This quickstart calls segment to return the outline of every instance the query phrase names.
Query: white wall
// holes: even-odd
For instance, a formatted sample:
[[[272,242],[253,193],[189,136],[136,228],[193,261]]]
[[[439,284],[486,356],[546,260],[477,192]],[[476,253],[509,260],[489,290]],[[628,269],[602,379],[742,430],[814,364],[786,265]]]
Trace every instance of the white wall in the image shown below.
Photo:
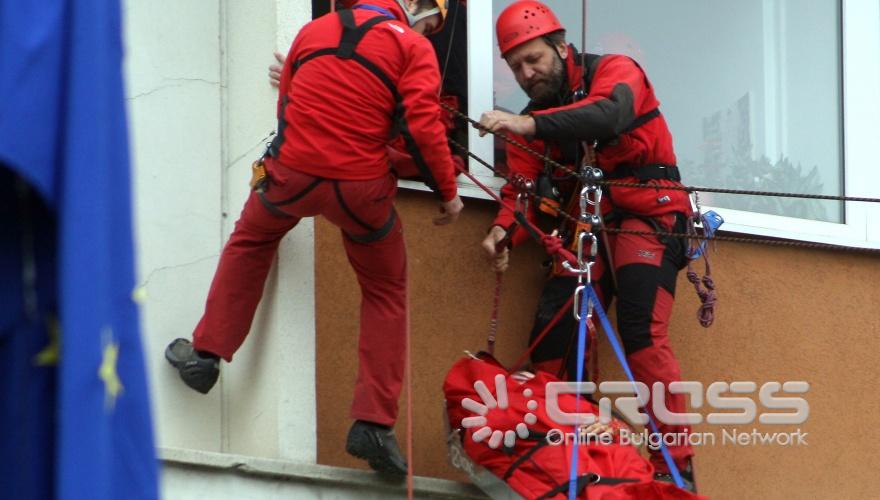
[[[150,2],[124,1],[127,89],[133,156],[136,238],[144,340],[153,401],[158,446],[315,462],[313,225],[304,222],[284,239],[250,336],[231,364],[223,366],[220,383],[205,397],[185,387],[163,357],[164,346],[175,337],[189,337],[202,312],[207,291],[224,244],[248,194],[249,167],[275,127],[275,90],[268,85],[266,74],[275,49],[286,52],[294,34],[311,17],[310,3],[296,0],[155,0]]]

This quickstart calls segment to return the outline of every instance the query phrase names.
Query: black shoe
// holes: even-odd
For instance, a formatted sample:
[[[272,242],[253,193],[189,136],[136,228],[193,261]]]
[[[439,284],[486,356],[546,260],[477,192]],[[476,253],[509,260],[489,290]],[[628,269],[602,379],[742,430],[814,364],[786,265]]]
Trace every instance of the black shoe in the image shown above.
[[[683,489],[695,494],[697,493],[696,485],[694,475],[692,462],[688,459],[688,464],[686,468],[678,470],[684,484]],[[664,482],[675,484],[674,476],[670,473],[654,473],[654,480]]]
[[[346,452],[358,458],[367,460],[370,467],[381,474],[397,478],[405,476],[408,470],[406,461],[399,448],[393,429],[380,425],[358,420],[352,426],[347,437]]]
[[[178,370],[181,378],[187,386],[203,394],[207,394],[219,378],[219,358],[202,354],[195,350],[188,339],[178,338],[169,344],[165,351],[165,356],[169,363]]]

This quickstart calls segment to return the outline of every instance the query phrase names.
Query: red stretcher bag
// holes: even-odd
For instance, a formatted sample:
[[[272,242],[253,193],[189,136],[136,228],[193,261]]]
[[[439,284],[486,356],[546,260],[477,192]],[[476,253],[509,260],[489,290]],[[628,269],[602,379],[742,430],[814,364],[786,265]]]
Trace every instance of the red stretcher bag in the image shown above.
[[[443,386],[449,430],[450,456],[454,465],[468,473],[474,482],[494,498],[515,498],[515,494],[527,499],[568,499],[573,446],[578,448],[577,485],[577,499],[604,500],[633,499],[703,499],[669,483],[654,481],[652,465],[633,446],[621,444],[616,436],[601,441],[591,438],[578,444],[571,439],[565,440],[563,433],[573,433],[573,427],[556,424],[547,413],[545,387],[558,379],[542,371],[535,375],[525,372],[511,374],[488,354],[483,353],[478,357],[467,357],[456,363],[447,375]],[[557,397],[559,408],[566,413],[599,413],[597,405],[574,394],[562,394]],[[627,424],[613,419],[611,427],[618,430]]]

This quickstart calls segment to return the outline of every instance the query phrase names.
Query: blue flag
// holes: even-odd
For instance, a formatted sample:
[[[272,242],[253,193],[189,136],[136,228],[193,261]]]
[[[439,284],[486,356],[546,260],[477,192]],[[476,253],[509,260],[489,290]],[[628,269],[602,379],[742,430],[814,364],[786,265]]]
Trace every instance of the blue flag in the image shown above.
[[[118,0],[42,0],[38,2],[0,0],[0,187],[0,279],[4,280],[0,309],[0,356],[4,404],[0,424],[17,435],[0,446],[0,487],[14,498],[103,499],[157,499],[157,468],[137,309],[132,297],[134,279],[129,158],[123,85],[120,6]]]

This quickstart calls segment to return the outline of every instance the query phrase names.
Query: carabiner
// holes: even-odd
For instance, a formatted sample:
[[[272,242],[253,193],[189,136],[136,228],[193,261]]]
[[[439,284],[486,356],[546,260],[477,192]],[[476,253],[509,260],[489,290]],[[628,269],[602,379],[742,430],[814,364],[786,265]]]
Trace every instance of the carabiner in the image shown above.
[[[562,267],[571,274],[578,276],[579,282],[583,282],[583,276],[587,276],[587,282],[591,281],[591,272],[590,268],[594,264],[590,261],[585,268],[579,268],[573,267],[566,259],[562,263]]]
[[[590,254],[589,256],[591,260],[596,257],[598,250],[598,240],[594,233],[581,232],[578,236],[577,253],[578,263],[581,269],[583,269],[585,262],[583,258],[583,244],[584,240],[588,235],[591,239]]]
[[[584,295],[587,285],[581,284],[576,288],[573,299],[573,313],[574,317],[578,322],[582,319],[580,315],[580,301],[579,297]],[[587,300],[587,320],[592,319],[593,315],[593,304],[588,297],[584,297],[584,300]]]
[[[526,192],[521,192],[517,194],[515,202],[515,211],[520,213],[527,214],[529,207],[529,198]]]

